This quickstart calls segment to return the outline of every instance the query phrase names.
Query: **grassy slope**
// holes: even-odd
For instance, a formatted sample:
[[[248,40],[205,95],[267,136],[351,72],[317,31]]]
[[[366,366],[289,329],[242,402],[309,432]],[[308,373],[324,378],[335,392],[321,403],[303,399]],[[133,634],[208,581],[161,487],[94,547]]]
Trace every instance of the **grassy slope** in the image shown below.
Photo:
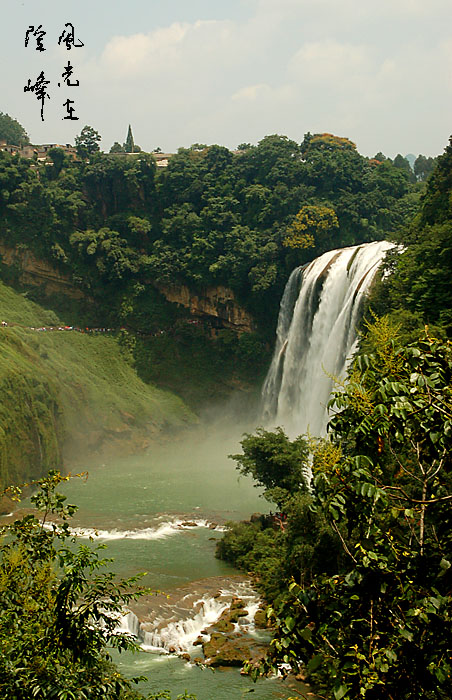
[[[175,428],[193,420],[193,415],[178,397],[142,382],[124,359],[114,338],[103,335],[91,335],[67,331],[42,332],[29,330],[31,326],[60,325],[54,313],[43,309],[0,282],[0,318],[6,320],[10,326],[0,329],[0,388],[2,400],[0,406],[0,482],[4,484],[38,476],[50,466],[56,466],[60,461],[62,451],[67,455],[103,449],[131,449],[144,446],[147,440],[166,426]]]

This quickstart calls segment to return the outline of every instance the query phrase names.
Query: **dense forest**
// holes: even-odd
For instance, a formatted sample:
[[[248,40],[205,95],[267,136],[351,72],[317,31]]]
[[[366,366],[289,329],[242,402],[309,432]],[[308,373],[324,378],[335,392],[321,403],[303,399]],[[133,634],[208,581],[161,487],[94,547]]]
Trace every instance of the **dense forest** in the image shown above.
[[[408,226],[393,237],[402,248],[388,254],[387,272],[372,291],[360,350],[349,370],[348,377],[332,398],[328,440],[300,438],[290,441],[281,429],[273,433],[262,429],[242,441],[243,454],[233,455],[242,474],[251,474],[280,512],[279,519],[233,524],[218,547],[218,555],[255,574],[257,584],[272,603],[267,615],[277,630],[266,665],[247,669],[254,675],[287,666],[314,682],[324,697],[339,699],[449,698],[452,690],[451,579],[452,550],[450,508],[452,498],[451,447],[452,425],[452,350],[450,342],[450,297],[452,221],[452,141],[439,160],[422,196],[420,209]],[[303,475],[312,468],[312,481],[309,488]]]
[[[123,327],[124,342],[131,348],[138,372],[145,381],[155,382],[181,394],[192,406],[229,394],[232,384],[254,384],[262,378],[268,364],[281,295],[290,271],[329,249],[380,239],[402,230],[417,211],[418,201],[432,160],[419,155],[414,173],[406,159],[398,155],[393,162],[380,153],[371,159],[361,156],[352,141],[328,134],[306,135],[301,145],[280,134],[265,137],[255,146],[242,143],[235,153],[219,145],[195,144],[172,155],[166,168],[157,168],[153,155],[140,152],[106,154],[99,152],[98,133],[86,126],[76,140],[80,159],[74,161],[60,149],[50,149],[46,162],[37,162],[0,152],[0,244],[33,253],[67,276],[86,298],[80,304],[59,293],[44,302],[72,324]],[[180,306],[166,302],[162,287],[186,285],[194,293],[225,286],[251,315],[255,326],[239,336],[221,325],[214,329],[206,323],[187,324],[187,314]],[[2,276],[17,286],[19,271],[11,265]],[[36,289],[27,290],[35,300],[44,301]]]
[[[82,300],[47,298],[47,304],[83,323],[121,327],[117,342],[143,379],[172,387],[199,405],[224,373],[256,384],[268,361],[282,291],[290,271],[330,249],[386,238],[398,244],[387,256],[384,273],[372,288],[363,324],[361,348],[333,399],[328,439],[318,440],[301,436],[291,441],[283,432],[260,429],[242,439],[242,453],[233,456],[241,473],[251,475],[278,510],[279,516],[232,524],[218,546],[218,556],[250,573],[269,604],[267,615],[275,634],[266,663],[246,669],[253,677],[280,669],[303,673],[323,697],[350,700],[448,699],[451,694],[451,519],[452,357],[449,339],[452,333],[452,141],[435,163],[419,155],[414,168],[400,155],[392,161],[380,153],[371,159],[361,156],[352,141],[329,134],[307,134],[300,145],[284,136],[267,136],[256,145],[242,144],[234,153],[221,146],[197,144],[177,151],[166,168],[157,168],[152,153],[99,153],[95,131],[86,126],[78,140],[79,160],[71,160],[58,148],[50,152],[50,162],[38,163],[0,151],[0,243],[6,248],[28,250],[58,269],[83,295]],[[63,525],[48,532],[35,516],[27,516],[11,529],[12,541],[1,547],[0,595],[6,615],[1,617],[0,640],[5,650],[0,667],[0,683],[16,678],[20,686],[8,686],[11,698],[134,698],[134,692],[110,665],[104,643],[123,644],[101,603],[107,596],[113,612],[129,597],[129,582],[114,584],[109,576],[97,577],[98,558],[82,548],[75,554],[65,546],[71,509],[55,491],[61,478],[54,473],[37,483],[36,505],[63,518]],[[256,322],[255,331],[237,336],[230,330],[186,323],[187,313],[167,301],[160,290],[164,284],[185,285],[195,290],[221,285],[229,287]],[[20,269],[4,264],[1,278],[20,289]],[[209,374],[201,393],[182,386],[189,367],[192,381]],[[22,610],[46,610],[24,625]],[[105,630],[90,626],[91,619],[104,620]],[[54,684],[59,674],[67,687]],[[38,289],[27,292],[42,300]]]
[[[68,273],[83,290],[92,295],[104,314],[118,315],[134,329],[149,329],[162,321],[145,306],[141,285],[153,282],[185,283],[194,287],[228,285],[263,325],[272,328],[288,272],[328,249],[379,239],[402,228],[415,212],[421,186],[403,157],[401,168],[380,154],[373,160],[360,155],[351,141],[326,134],[306,136],[301,146],[284,136],[267,136],[256,146],[243,145],[236,153],[218,145],[181,148],[169,161],[168,167],[157,170],[152,154],[108,154],[83,151],[87,157],[75,162],[58,149],[49,152],[50,162],[38,164],[1,152],[1,238],[11,245],[27,246]],[[134,301],[132,308],[120,309],[124,297]],[[101,304],[108,294],[111,304]]]

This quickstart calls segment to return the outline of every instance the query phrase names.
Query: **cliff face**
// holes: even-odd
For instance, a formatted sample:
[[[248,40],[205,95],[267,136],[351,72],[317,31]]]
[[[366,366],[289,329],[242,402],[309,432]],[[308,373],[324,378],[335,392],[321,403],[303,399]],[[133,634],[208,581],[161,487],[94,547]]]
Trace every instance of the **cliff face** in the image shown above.
[[[79,299],[84,298],[83,292],[75,287],[68,278],[63,275],[50,264],[46,261],[36,258],[34,254],[28,249],[14,248],[9,248],[0,242],[0,250],[1,262],[6,265],[11,266],[16,266],[19,271],[19,281],[25,285],[41,286],[47,295],[56,294],[63,294],[70,297]]]
[[[230,329],[239,333],[246,332],[251,332],[255,330],[255,324],[251,315],[237,303],[233,291],[223,286],[207,287],[201,292],[194,292],[185,285],[172,285],[156,284],[157,289],[163,294],[168,301],[179,304],[188,309],[193,316],[206,319],[212,321],[216,326]]]
[[[239,333],[255,331],[255,324],[251,315],[239,305],[232,290],[224,286],[208,287],[200,291],[194,291],[184,284],[174,285],[155,283],[151,282],[165,297],[169,302],[178,304],[189,310],[190,314],[199,319],[209,321],[216,327],[227,328]],[[19,281],[25,285],[40,286],[47,295],[60,294],[79,299],[85,298],[85,294],[72,283],[70,279],[61,273],[46,260],[38,259],[29,249],[13,248],[7,247],[4,243],[0,243],[0,251],[1,261],[8,266],[16,266],[19,271]]]

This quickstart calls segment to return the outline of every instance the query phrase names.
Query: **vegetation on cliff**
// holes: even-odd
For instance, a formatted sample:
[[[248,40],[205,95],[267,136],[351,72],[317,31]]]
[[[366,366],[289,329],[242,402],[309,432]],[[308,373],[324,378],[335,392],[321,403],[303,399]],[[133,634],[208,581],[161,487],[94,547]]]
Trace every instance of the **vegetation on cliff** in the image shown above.
[[[0,306],[10,325],[0,328],[0,383],[2,394],[0,414],[0,487],[42,476],[50,467],[55,468],[60,465],[63,456],[81,456],[88,451],[138,449],[147,445],[149,438],[159,433],[164,426],[176,428],[194,420],[194,416],[178,397],[142,382],[124,356],[124,351],[113,337],[59,329],[61,323],[53,312],[46,311],[0,282]],[[38,330],[43,327],[55,330]]]
[[[10,244],[25,245],[66,272],[82,290],[95,298],[109,324],[109,311],[117,314],[123,301],[131,297],[137,284],[161,283],[186,284],[195,289],[223,284],[234,290],[239,300],[270,330],[275,322],[280,295],[289,271],[296,265],[311,259],[328,249],[378,239],[400,228],[416,206],[418,185],[411,183],[409,173],[386,160],[363,158],[350,141],[327,135],[307,135],[301,145],[281,135],[267,136],[257,144],[234,153],[220,146],[182,148],[159,173],[152,155],[141,153],[132,157],[91,153],[88,161],[75,162],[54,153],[53,165],[43,166],[0,152],[1,201],[0,216],[0,238]],[[140,315],[142,296],[136,295],[135,306],[124,311],[122,322],[145,331],[152,330],[152,317]],[[310,246],[291,245],[290,232],[299,225],[305,226]],[[104,302],[107,293],[110,303],[107,308]]]
[[[287,490],[285,462],[289,447],[300,449],[302,437],[291,443],[280,431],[245,437],[242,455],[236,455],[241,469],[247,463],[261,485],[268,470],[277,477],[267,494],[283,511],[265,523],[234,525],[219,546],[219,555],[257,573],[259,586],[273,603],[268,612],[277,628],[264,671],[275,670],[287,663],[296,673],[302,672],[322,690],[322,695],[336,700],[412,698],[450,698],[452,666],[451,597],[452,549],[450,507],[452,496],[451,444],[452,436],[452,345],[427,336],[409,345],[400,345],[393,328],[383,319],[370,328],[374,352],[357,357],[350,371],[348,381],[333,397],[334,413],[330,425],[330,439],[315,444],[312,463],[313,479],[309,492],[303,482]],[[288,444],[283,453],[278,446],[282,439]],[[250,665],[249,671],[256,675],[260,670]]]
[[[387,268],[389,273],[375,290],[369,305],[380,315],[389,313],[394,321],[401,324],[407,338],[413,338],[424,324],[428,324],[434,332],[446,337],[452,337],[452,287],[450,283],[452,272],[452,138],[443,155],[438,157],[436,167],[426,184],[426,188],[421,198],[419,211],[407,227],[400,231],[394,240],[402,247],[388,255]]]
[[[242,441],[243,455],[236,455],[241,471],[245,466],[261,485],[268,472],[280,465],[279,481],[266,494],[281,510],[277,517],[231,527],[219,547],[219,555],[256,573],[257,579],[272,606],[268,611],[277,628],[265,670],[274,670],[286,664],[322,687],[322,695],[335,700],[427,698],[449,699],[452,686],[451,581],[452,550],[450,508],[452,497],[452,347],[450,341],[435,338],[430,328],[420,333],[420,325],[431,320],[441,335],[450,335],[450,285],[446,285],[451,234],[452,143],[440,158],[425,190],[420,211],[406,232],[405,249],[389,256],[391,275],[384,278],[374,292],[370,305],[390,314],[367,325],[362,346],[349,371],[348,378],[332,397],[329,439],[311,444],[313,478],[309,492],[304,483],[285,488],[287,447],[280,449],[284,434],[261,432]],[[250,673],[257,675],[260,669],[249,667]]]
[[[352,141],[327,134],[306,135],[301,145],[282,135],[267,136],[255,146],[245,146],[235,153],[217,145],[180,148],[165,168],[157,168],[152,154],[104,154],[91,147],[78,162],[66,157],[62,150],[52,149],[50,163],[43,164],[0,152],[0,244],[30,252],[63,274],[85,296],[82,303],[59,293],[47,301],[69,323],[127,328],[130,349],[141,377],[177,392],[193,406],[224,398],[234,387],[255,385],[264,375],[283,288],[292,267],[307,262],[328,249],[377,239],[399,230],[416,209],[421,183],[412,182],[412,173],[381,155],[373,160],[361,156]],[[167,285],[184,285],[199,293],[222,285],[232,290],[237,304],[246,308],[256,322],[256,329],[236,329],[222,319],[184,309],[180,304],[167,302],[160,290]],[[17,287],[24,284],[18,257],[15,264],[0,273]],[[37,301],[46,298],[36,287],[26,287]]]

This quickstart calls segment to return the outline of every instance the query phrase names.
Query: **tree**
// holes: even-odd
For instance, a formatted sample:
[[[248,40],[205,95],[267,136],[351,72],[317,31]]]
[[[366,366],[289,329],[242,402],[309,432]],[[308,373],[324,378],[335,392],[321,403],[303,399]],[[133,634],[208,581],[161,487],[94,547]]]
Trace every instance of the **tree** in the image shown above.
[[[281,506],[284,500],[290,492],[305,489],[308,449],[306,440],[300,436],[291,442],[280,427],[273,432],[267,431],[261,428],[256,431],[256,435],[247,434],[241,442],[243,453],[229,456],[237,462],[239,471],[245,475],[251,475],[257,483],[264,487],[266,498],[275,502]]]
[[[134,142],[132,131],[130,124],[129,124],[127,137],[126,141],[123,145],[124,152],[128,153],[132,153],[141,152],[141,148],[137,145]]]
[[[50,179],[57,179],[63,167],[65,162],[66,156],[62,148],[51,148],[48,153],[49,156],[53,164],[53,166],[50,170],[52,174]]]
[[[5,140],[7,144],[22,146],[29,143],[29,138],[25,130],[19,122],[5,113],[0,112],[0,140]]]
[[[81,131],[80,135],[75,137],[75,143],[78,154],[80,158],[85,159],[91,156],[95,153],[100,150],[99,145],[101,138],[100,134],[91,126],[85,125]]]
[[[435,166],[436,159],[431,157],[426,157],[420,154],[416,159],[414,163],[414,173],[417,179],[421,181],[425,181],[433,171]]]
[[[110,153],[124,153],[126,152],[124,146],[123,146],[117,142],[114,142],[114,143],[110,149]]]
[[[309,248],[315,246],[317,251],[319,252],[332,246],[332,235],[339,227],[339,223],[334,209],[325,206],[307,205],[300,209],[292,223],[289,227],[283,240],[283,246],[291,248]]]
[[[385,318],[370,328],[372,353],[359,356],[354,363],[347,382],[330,403],[335,412],[330,424],[333,440],[342,442],[342,452],[323,455],[329,444],[320,444],[314,459],[313,510],[321,512],[340,539],[346,557],[339,573],[333,576],[317,574],[308,587],[292,582],[284,602],[269,612],[275,616],[278,633],[271,647],[270,668],[284,662],[299,671],[301,666],[334,700],[364,698],[368,700],[406,700],[416,697],[447,700],[451,691],[452,607],[452,519],[450,509],[452,498],[452,346],[426,335],[417,342],[401,347]]]
[[[393,162],[393,166],[401,170],[406,173],[408,177],[411,182],[415,182],[416,179],[409,161],[404,157],[400,154],[397,154]]]
[[[137,648],[131,638],[118,630],[118,617],[128,603],[148,591],[135,587],[139,577],[119,581],[113,574],[100,572],[106,561],[99,558],[98,549],[92,550],[84,544],[74,548],[75,538],[71,535],[68,522],[78,508],[66,503],[66,497],[56,491],[57,486],[70,477],[63,477],[55,470],[46,477],[32,484],[38,489],[31,499],[41,516],[30,514],[2,529],[9,535],[0,545],[0,683],[3,697],[13,700],[88,698],[95,700],[132,698],[131,684],[115,668],[107,651],[107,645],[122,649]],[[8,491],[17,495],[19,488]]]
[[[403,315],[407,331],[416,319],[419,329],[425,324],[434,324],[442,334],[452,337],[452,292],[450,282],[452,271],[452,239],[451,235],[452,219],[452,139],[444,154],[436,158],[436,166],[428,178],[421,200],[419,212],[409,225],[404,227],[396,237],[405,248],[390,256],[388,263],[392,273],[385,278],[380,287],[376,301],[385,313],[397,314],[400,319]],[[377,173],[386,166],[383,164],[377,169]]]
[[[356,151],[356,145],[346,137],[339,137],[329,133],[312,134],[308,133],[305,136],[300,148],[303,158],[307,158],[315,151],[324,151],[347,150]]]

